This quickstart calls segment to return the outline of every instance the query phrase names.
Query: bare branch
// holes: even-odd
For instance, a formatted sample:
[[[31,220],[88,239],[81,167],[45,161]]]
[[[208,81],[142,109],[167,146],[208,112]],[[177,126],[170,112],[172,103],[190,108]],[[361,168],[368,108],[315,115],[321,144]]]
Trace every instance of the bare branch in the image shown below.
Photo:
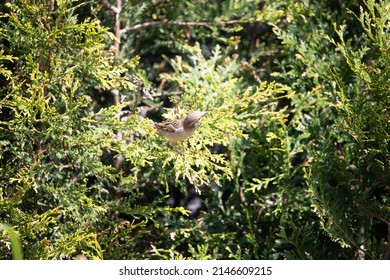
[[[117,4],[116,9],[117,11],[115,15],[115,26],[114,28],[115,32],[115,36],[116,40],[114,42],[114,47],[116,56],[118,56],[119,52],[120,44],[120,39],[121,35],[120,28],[120,18],[122,6],[122,0],[117,0]]]
[[[101,3],[107,8],[111,11],[116,14],[119,14],[120,13],[120,9],[118,9],[118,7],[112,5],[106,0],[100,0]]]
[[[128,27],[121,30],[121,34],[127,33],[128,32],[132,32],[140,29],[158,25],[162,25],[166,24],[167,25],[188,26],[210,26],[214,24],[231,25],[233,24],[246,23],[241,20],[233,20],[216,22],[212,21],[191,22],[181,21],[173,21],[163,20],[161,21],[156,21],[146,22],[134,25],[135,26]]]

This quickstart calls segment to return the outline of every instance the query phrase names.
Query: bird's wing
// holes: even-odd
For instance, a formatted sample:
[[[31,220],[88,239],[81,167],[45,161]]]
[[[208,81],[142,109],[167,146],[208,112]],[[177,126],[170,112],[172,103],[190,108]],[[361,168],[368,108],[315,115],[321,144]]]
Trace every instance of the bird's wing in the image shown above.
[[[155,124],[156,128],[165,131],[170,132],[174,132],[182,126],[181,121],[182,120],[174,120],[172,121],[168,121],[157,123]]]

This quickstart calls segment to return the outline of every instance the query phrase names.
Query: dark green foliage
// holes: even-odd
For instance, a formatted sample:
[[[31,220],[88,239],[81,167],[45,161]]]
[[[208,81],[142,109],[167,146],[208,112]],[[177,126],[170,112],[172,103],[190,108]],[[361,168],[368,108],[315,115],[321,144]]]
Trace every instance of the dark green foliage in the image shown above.
[[[352,81],[344,80],[341,73],[336,70],[334,76],[337,83],[337,101],[335,105],[339,114],[339,118],[335,124],[336,131],[345,136],[340,140],[326,132],[322,147],[328,156],[317,159],[309,173],[309,186],[313,196],[317,212],[327,233],[344,246],[353,248],[360,258],[366,257],[376,259],[390,256],[386,231],[390,230],[388,219],[390,214],[388,185],[390,178],[389,134],[390,130],[388,109],[390,105],[389,97],[390,87],[390,74],[389,70],[390,48],[384,41],[390,39],[389,30],[390,9],[388,5],[366,1],[367,11],[361,10],[356,16],[364,31],[365,44],[355,49],[350,48],[354,40],[345,41],[346,33],[345,27],[338,30],[339,44],[331,39],[341,52],[353,73]]]
[[[115,1],[74,1],[14,0],[0,5],[0,222],[2,226],[0,238],[0,259],[10,259],[14,255],[17,234],[25,259],[70,259],[82,257],[93,259],[370,259],[390,258],[389,161],[390,143],[389,94],[390,90],[389,5],[383,1],[310,1],[122,1],[121,13],[115,18]],[[184,142],[170,144],[154,132],[152,121],[183,116],[194,110],[207,110],[200,127],[193,137]],[[122,31],[113,28],[119,21]]]

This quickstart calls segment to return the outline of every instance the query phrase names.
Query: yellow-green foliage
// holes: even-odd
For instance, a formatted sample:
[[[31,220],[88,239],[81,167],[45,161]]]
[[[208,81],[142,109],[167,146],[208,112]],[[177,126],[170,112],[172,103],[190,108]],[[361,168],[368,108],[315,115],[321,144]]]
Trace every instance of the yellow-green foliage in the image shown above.
[[[341,1],[246,1],[242,0],[210,1],[124,1],[118,17],[122,31],[112,34],[115,18],[104,1],[78,1],[15,0],[0,4],[0,259],[213,259],[369,259],[390,258],[388,233],[389,201],[389,81],[390,77],[389,22],[390,6],[384,1],[366,0],[361,8],[355,0]],[[187,116],[193,110],[208,111],[194,135],[184,142],[170,143],[154,131],[153,122]]]
[[[227,161],[226,155],[212,153],[209,148],[214,145],[221,145],[227,147],[233,146],[236,140],[248,138],[244,131],[261,125],[263,116],[283,122],[282,112],[272,112],[269,103],[276,100],[275,96],[284,92],[283,88],[278,88],[273,84],[262,83],[258,87],[243,89],[240,80],[236,75],[237,71],[240,66],[238,59],[233,59],[223,55],[219,46],[213,51],[210,58],[206,58],[198,45],[187,48],[188,56],[184,58],[178,57],[170,62],[176,72],[162,75],[162,79],[177,84],[176,90],[184,91],[181,96],[172,100],[181,108],[175,116],[175,110],[171,110],[164,115],[168,119],[183,117],[190,111],[199,110],[208,112],[203,119],[201,126],[193,137],[183,143],[175,144],[176,148],[165,144],[156,151],[156,157],[164,159],[162,168],[165,175],[170,175],[171,164],[176,178],[185,178],[196,187],[209,184],[211,179],[219,185],[222,176],[232,179],[231,163]],[[264,104],[262,109],[258,108],[259,104]]]

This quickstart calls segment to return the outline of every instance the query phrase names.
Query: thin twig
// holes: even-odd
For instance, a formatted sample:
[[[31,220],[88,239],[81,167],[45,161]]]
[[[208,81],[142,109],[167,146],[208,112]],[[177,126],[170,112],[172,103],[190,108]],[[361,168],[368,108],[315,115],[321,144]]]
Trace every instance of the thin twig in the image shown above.
[[[182,92],[176,91],[174,92],[169,92],[165,93],[159,92],[151,94],[150,93],[150,97],[154,98],[166,96],[172,96],[181,95],[184,93]]]
[[[234,24],[243,23],[247,23],[240,20],[233,20],[214,22],[216,21],[204,21],[196,22],[178,21],[174,21],[162,20],[160,21],[154,21],[137,24],[133,26],[122,29],[121,32],[123,34],[128,32],[132,32],[140,29],[158,25],[167,25],[188,26],[210,26],[214,24],[230,25]]]

